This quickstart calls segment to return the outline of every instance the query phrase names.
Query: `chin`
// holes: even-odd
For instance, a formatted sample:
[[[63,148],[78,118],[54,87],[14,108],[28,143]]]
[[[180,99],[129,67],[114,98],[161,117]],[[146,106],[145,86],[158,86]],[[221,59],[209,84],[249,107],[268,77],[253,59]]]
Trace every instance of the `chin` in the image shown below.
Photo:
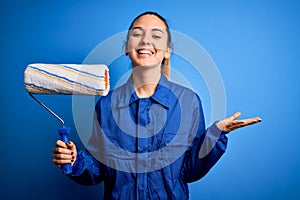
[[[134,65],[134,67],[149,68],[161,67],[160,66],[160,64],[156,63],[152,63],[146,62],[148,63],[139,63]]]

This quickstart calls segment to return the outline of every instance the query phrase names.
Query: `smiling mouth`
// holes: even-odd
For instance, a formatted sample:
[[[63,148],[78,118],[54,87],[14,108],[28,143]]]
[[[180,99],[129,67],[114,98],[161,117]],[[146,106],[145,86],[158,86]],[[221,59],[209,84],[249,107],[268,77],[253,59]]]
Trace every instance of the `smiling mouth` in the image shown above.
[[[137,52],[139,55],[152,55],[155,53],[153,51],[146,49],[138,49]]]

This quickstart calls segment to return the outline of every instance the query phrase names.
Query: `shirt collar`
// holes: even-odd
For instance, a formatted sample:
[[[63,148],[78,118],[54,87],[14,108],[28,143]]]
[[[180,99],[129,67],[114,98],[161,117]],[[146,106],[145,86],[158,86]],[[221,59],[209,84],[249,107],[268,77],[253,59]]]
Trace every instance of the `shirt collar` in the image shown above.
[[[158,103],[167,108],[169,108],[169,99],[170,95],[169,94],[171,90],[170,89],[170,83],[164,75],[162,75],[159,81],[156,89],[155,92],[149,99],[151,99]],[[131,75],[127,82],[123,85],[123,89],[120,94],[122,94],[121,95],[117,104],[118,108],[126,107],[138,100],[139,100],[139,98],[134,90],[134,88],[132,76]]]

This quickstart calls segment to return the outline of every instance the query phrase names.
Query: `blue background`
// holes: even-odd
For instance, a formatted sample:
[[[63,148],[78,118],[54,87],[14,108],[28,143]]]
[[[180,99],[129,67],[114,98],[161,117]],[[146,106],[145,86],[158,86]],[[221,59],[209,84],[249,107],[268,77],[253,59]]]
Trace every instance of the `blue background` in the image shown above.
[[[182,32],[195,40],[205,48],[218,67],[224,82],[227,98],[227,116],[236,111],[243,111],[243,117],[259,116],[264,120],[260,124],[232,132],[229,136],[229,145],[226,153],[208,175],[199,181],[190,185],[190,199],[300,199],[300,149],[298,144],[300,139],[299,126],[299,98],[300,86],[299,82],[300,24],[300,3],[291,0],[271,1],[215,1],[135,1],[131,0],[115,1],[86,1],[72,0],[32,1],[2,0],[0,4],[1,44],[0,64],[1,68],[0,79],[2,85],[0,103],[1,117],[1,132],[0,199],[101,199],[103,190],[101,185],[87,187],[78,185],[68,179],[51,162],[51,151],[57,138],[57,129],[61,124],[28,96],[23,86],[23,72],[27,64],[36,62],[55,63],[81,63],[95,46],[112,35],[126,30],[134,17],[142,12],[150,10],[157,11],[167,19],[171,29]],[[82,148],[80,141],[76,133],[72,117],[71,98],[62,96],[44,97],[40,98],[58,112],[73,129],[72,138]],[[204,103],[204,108],[209,116],[208,105]]]

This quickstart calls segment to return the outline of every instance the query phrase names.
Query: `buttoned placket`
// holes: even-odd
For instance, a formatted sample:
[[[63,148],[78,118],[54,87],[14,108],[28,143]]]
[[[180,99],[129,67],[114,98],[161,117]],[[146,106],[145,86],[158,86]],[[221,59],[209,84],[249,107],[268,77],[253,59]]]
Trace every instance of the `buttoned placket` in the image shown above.
[[[167,108],[168,108],[168,95],[170,91],[168,88],[168,83],[166,78],[163,75],[160,81],[161,85],[160,84],[157,86],[156,93],[149,98],[138,98],[134,91],[132,79],[129,79],[127,85],[126,90],[120,103],[119,104],[119,108],[129,106],[131,107],[132,116],[134,116],[136,125],[136,137],[135,150],[136,154],[135,171],[138,172],[134,175],[136,179],[135,184],[135,199],[149,199],[149,196],[147,188],[148,186],[147,182],[148,176],[147,170],[148,171],[150,161],[147,159],[143,153],[153,151],[152,147],[150,146],[148,138],[154,135],[153,131],[156,130],[155,127],[151,127],[150,123],[155,123],[150,121],[149,111],[154,101]],[[156,123],[151,125],[156,126]],[[130,96],[127,95],[130,94]]]
[[[138,100],[137,121],[137,132],[136,136],[137,145],[137,160],[142,158],[139,158],[138,156],[142,155],[139,153],[144,153],[148,151],[149,151],[148,146],[148,142],[147,138],[145,138],[141,137],[141,135],[145,136],[146,135],[150,136],[148,132],[151,131],[147,128],[145,128],[150,122],[149,116],[149,112],[151,104],[151,102],[149,98],[142,98]],[[146,191],[147,185],[147,173],[137,173],[137,192],[138,194],[137,199],[147,199],[147,189]],[[146,161],[141,163],[146,166],[137,166],[138,170],[143,169],[144,172],[147,167],[148,167],[148,163],[146,159]]]

